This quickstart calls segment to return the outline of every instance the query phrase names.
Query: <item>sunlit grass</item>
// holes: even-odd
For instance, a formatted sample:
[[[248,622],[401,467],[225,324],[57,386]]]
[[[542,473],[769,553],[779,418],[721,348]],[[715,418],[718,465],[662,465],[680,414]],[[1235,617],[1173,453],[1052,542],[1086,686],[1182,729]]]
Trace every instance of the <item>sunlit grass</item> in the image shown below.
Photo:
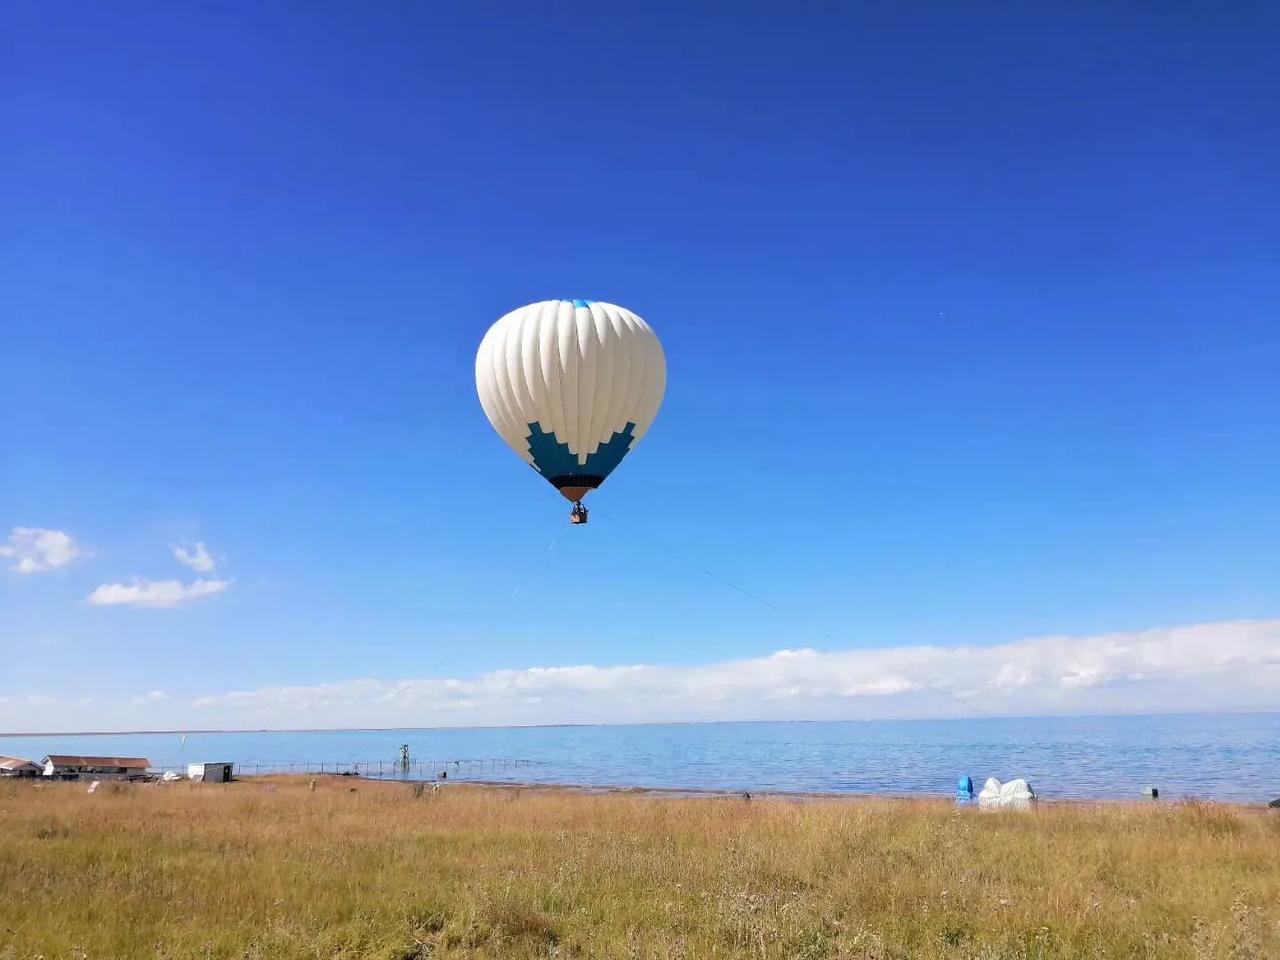
[[[110,785],[89,796],[83,784],[0,784],[0,958],[320,957],[1053,958],[1103,957],[1280,958],[1280,814],[1263,810],[1175,804],[1044,807],[1030,814],[957,813],[946,802],[887,800],[815,801],[663,797],[451,786],[416,798],[411,786],[325,778],[312,793],[304,779],[224,785]]]

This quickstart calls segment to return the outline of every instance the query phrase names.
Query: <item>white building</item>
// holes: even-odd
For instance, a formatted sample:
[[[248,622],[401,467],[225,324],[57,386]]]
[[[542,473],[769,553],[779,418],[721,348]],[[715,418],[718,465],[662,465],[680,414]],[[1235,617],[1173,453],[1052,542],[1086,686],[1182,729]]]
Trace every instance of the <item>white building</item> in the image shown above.
[[[229,762],[198,762],[188,764],[188,777],[192,780],[200,780],[205,782],[218,783],[230,782],[233,778],[233,764]]]

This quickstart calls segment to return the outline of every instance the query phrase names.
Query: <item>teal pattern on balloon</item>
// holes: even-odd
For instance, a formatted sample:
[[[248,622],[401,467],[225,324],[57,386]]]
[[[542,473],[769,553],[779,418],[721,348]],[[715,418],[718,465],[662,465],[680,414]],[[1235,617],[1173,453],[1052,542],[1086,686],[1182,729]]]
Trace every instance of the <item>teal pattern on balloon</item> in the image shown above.
[[[530,422],[528,440],[534,467],[546,478],[573,475],[587,475],[605,478],[615,469],[629,450],[632,442],[635,422],[628,422],[622,430],[614,433],[608,441],[602,444],[588,457],[585,465],[579,463],[577,456],[570,451],[568,445],[557,440],[553,432],[544,432],[537,422]]]

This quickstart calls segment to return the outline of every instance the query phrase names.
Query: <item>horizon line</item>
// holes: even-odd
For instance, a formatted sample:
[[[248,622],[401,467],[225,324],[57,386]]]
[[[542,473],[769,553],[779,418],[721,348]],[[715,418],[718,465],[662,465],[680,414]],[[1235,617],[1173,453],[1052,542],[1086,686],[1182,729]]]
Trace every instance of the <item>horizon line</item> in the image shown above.
[[[429,731],[527,729],[546,729],[570,727],[710,725],[730,724],[923,722],[993,720],[1025,720],[1030,719],[1168,717],[1237,715],[1242,716],[1278,714],[1278,710],[1223,710],[1178,711],[1154,713],[1062,713],[890,718],[796,719],[754,719],[634,721],[622,722],[600,721],[576,721],[552,723],[506,724],[481,724],[446,726],[399,726],[281,728],[190,728],[78,731],[0,731],[0,738],[41,737],[245,734],[410,732]]]

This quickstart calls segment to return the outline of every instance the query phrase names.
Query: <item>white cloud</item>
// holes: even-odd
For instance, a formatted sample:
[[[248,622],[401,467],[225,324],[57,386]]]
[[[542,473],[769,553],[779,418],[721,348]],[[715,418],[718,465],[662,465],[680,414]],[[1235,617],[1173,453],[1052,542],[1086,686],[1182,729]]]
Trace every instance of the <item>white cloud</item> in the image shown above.
[[[212,580],[198,579],[189,584],[174,580],[155,581],[144,578],[138,578],[129,583],[115,583],[99,585],[86,599],[87,604],[96,606],[173,607],[193,600],[223,592],[230,586],[231,580]]]
[[[779,720],[937,717],[1271,710],[1280,702],[1280,619],[1212,623],[1088,636],[1049,636],[983,646],[921,646],[840,650],[785,649],[767,656],[680,666],[650,664],[541,666],[450,678],[350,679],[318,684],[273,686],[229,692],[213,690],[193,701],[161,690],[82,701],[89,691],[72,690],[56,703],[20,695],[0,696],[0,729],[117,729],[139,725],[173,727],[433,726],[760,719]]]
[[[178,544],[171,545],[173,556],[180,563],[199,573],[208,573],[215,569],[216,563],[203,542],[197,542],[194,547],[190,547]]]
[[[680,667],[652,665],[536,667],[492,672],[469,678],[384,680],[358,679],[309,686],[282,686],[204,696],[191,704],[203,715],[239,725],[485,724],[740,719],[805,719],[1033,714],[1042,713],[1126,713],[1273,708],[1280,699],[1280,620],[1215,623],[1082,637],[1054,636],[986,646],[924,646],[837,651],[783,650],[769,656]]]
[[[48,529],[14,526],[6,543],[0,546],[0,556],[12,559],[10,570],[23,574],[47,572],[63,568],[75,561],[89,555],[90,551],[64,531]]]
[[[57,703],[55,699],[46,695],[33,693],[20,696],[0,695],[0,710],[11,710],[16,707],[23,708],[31,707],[38,708],[50,707]],[[29,717],[30,713],[24,709],[22,714]]]
[[[163,690],[157,689],[149,692],[143,695],[133,698],[133,704],[138,705],[145,705],[162,703],[171,699],[171,695]]]

